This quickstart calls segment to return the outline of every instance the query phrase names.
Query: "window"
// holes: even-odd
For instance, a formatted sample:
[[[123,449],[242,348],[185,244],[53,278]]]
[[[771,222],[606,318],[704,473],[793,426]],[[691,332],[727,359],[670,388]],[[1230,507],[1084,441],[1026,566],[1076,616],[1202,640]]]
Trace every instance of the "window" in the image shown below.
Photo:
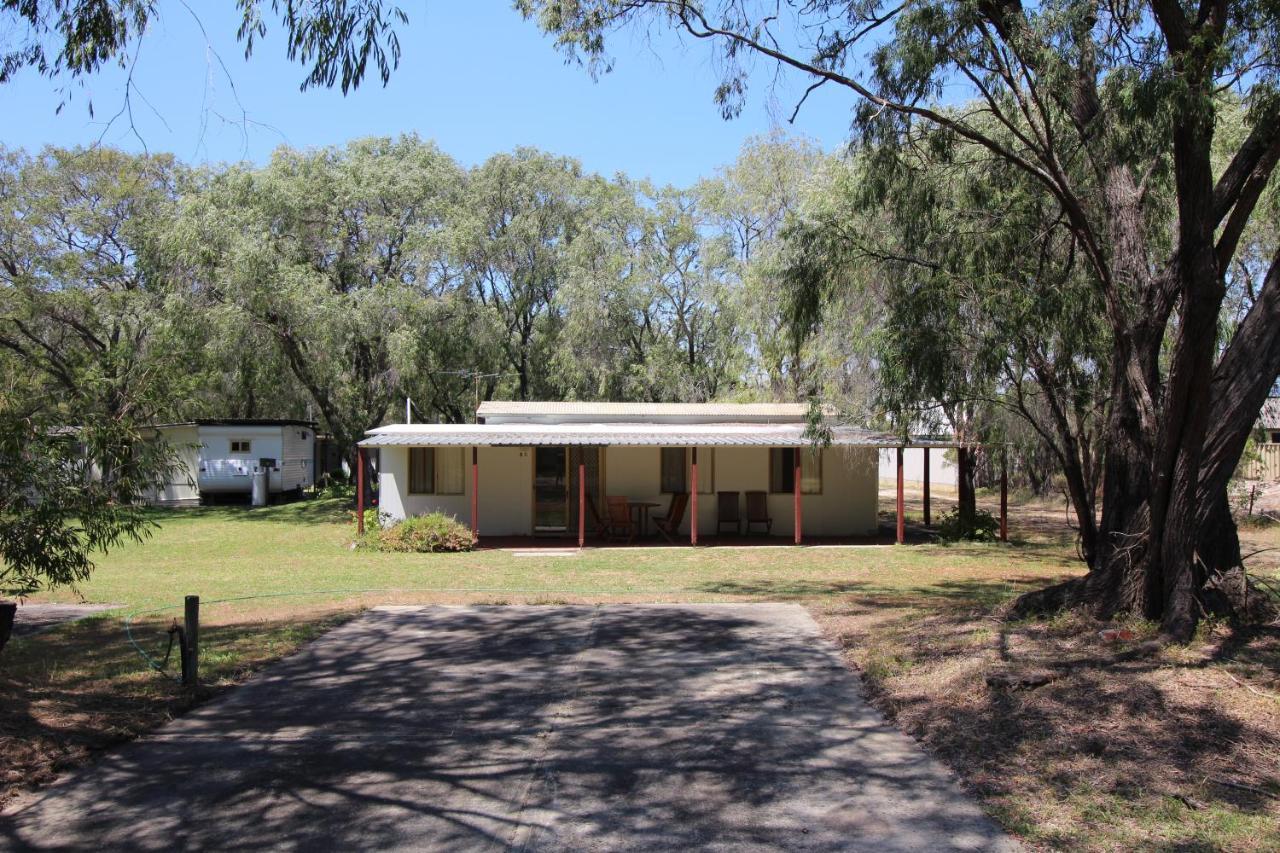
[[[247,455],[251,453],[251,441],[247,439],[232,439],[230,442],[230,452],[233,454],[245,454]]]
[[[661,483],[660,492],[665,493],[682,493],[688,491],[686,475],[686,448],[661,448]]]
[[[409,449],[409,494],[433,494],[435,490],[435,448],[418,448]]]
[[[443,495],[460,495],[464,493],[465,473],[464,448],[456,447],[454,448],[440,448],[436,450],[435,470],[436,476],[436,493]]]
[[[464,448],[409,448],[409,494],[459,495],[464,493],[465,475]]]
[[[691,470],[692,455],[689,448],[661,448],[660,474],[661,478],[660,492],[665,494],[688,493],[692,479]],[[709,494],[714,492],[714,448],[701,448],[699,453],[698,490],[699,494]]]
[[[794,473],[796,448],[770,448],[770,491],[776,493],[790,493],[794,491]],[[820,494],[822,490],[821,453],[806,449],[800,451],[801,473],[801,494]]]
[[[1280,431],[1272,431],[1270,437],[1272,443],[1280,443]]]

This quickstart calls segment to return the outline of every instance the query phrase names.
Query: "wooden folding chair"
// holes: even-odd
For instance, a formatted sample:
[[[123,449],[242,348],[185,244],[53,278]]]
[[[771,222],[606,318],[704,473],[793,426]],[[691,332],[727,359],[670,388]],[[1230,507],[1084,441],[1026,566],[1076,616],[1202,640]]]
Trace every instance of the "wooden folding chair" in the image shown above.
[[[630,502],[626,497],[612,496],[606,496],[606,514],[610,538],[617,540],[625,539],[626,543],[632,543],[636,534],[636,527],[632,517]]]
[[[594,498],[588,493],[586,497],[587,508],[590,515],[593,527],[593,535],[603,538],[609,535],[610,530],[608,522],[601,514]]]
[[[654,524],[658,530],[669,542],[674,543],[685,514],[689,499],[688,492],[673,493],[666,516],[653,518]]]
[[[717,534],[721,533],[721,528],[727,524],[732,524],[735,536],[740,532],[739,491],[722,491],[717,493]]]
[[[746,509],[746,518],[745,525],[747,535],[751,533],[752,525],[763,525],[765,535],[769,535],[771,531],[772,520],[769,514],[767,503],[767,493],[763,491],[746,491],[745,495]]]

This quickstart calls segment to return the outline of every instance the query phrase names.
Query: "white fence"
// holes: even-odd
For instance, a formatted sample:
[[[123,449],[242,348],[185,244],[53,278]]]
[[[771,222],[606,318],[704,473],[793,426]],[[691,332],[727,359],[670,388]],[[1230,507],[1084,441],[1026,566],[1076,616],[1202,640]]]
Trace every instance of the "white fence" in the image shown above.
[[[1245,476],[1249,479],[1261,480],[1265,482],[1275,482],[1280,481],[1280,444],[1269,443],[1256,445],[1257,459],[1250,461],[1245,467]]]

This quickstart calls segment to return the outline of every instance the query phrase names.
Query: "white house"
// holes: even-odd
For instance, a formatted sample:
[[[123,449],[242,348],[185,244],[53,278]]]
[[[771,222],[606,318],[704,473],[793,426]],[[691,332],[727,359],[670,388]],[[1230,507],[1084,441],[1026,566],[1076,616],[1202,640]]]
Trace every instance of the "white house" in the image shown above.
[[[927,478],[931,484],[945,486],[953,490],[957,483],[958,469],[957,462],[947,456],[954,456],[954,452],[949,454],[941,451],[930,452],[927,448],[909,450],[904,456],[904,478],[908,483],[922,484],[926,478],[925,465],[926,453],[928,458],[928,467]],[[879,478],[883,481],[896,479],[896,451],[892,449],[880,449],[878,458]]]
[[[738,531],[745,532],[749,492],[768,520],[753,529],[785,538],[865,536],[878,529],[878,455],[880,448],[903,446],[899,438],[845,426],[831,427],[829,444],[817,450],[806,436],[806,404],[663,404],[552,402],[485,402],[477,409],[477,424],[397,424],[371,430],[359,447],[380,451],[379,513],[394,520],[437,510],[469,522],[480,536],[577,536],[594,529],[608,497],[626,497],[642,529],[649,526],[649,516],[665,516],[678,494],[686,508],[677,532],[690,539],[735,531],[724,519],[727,507],[737,507]]]
[[[211,495],[250,495],[253,474],[262,470],[268,471],[268,491],[272,494],[299,491],[314,484],[315,456],[315,423],[309,421],[281,419],[207,419],[180,423],[163,424],[153,427],[155,435],[172,445],[179,458],[179,466],[170,474],[169,482],[149,496],[148,502],[160,505],[195,505]]]

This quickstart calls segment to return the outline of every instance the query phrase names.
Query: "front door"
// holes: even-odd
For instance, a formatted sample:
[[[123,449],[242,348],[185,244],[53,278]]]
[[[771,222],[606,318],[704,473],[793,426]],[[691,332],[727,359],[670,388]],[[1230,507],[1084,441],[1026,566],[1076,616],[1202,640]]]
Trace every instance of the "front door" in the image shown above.
[[[567,530],[569,513],[568,500],[568,456],[566,447],[539,446],[534,448],[534,534],[563,533]]]

